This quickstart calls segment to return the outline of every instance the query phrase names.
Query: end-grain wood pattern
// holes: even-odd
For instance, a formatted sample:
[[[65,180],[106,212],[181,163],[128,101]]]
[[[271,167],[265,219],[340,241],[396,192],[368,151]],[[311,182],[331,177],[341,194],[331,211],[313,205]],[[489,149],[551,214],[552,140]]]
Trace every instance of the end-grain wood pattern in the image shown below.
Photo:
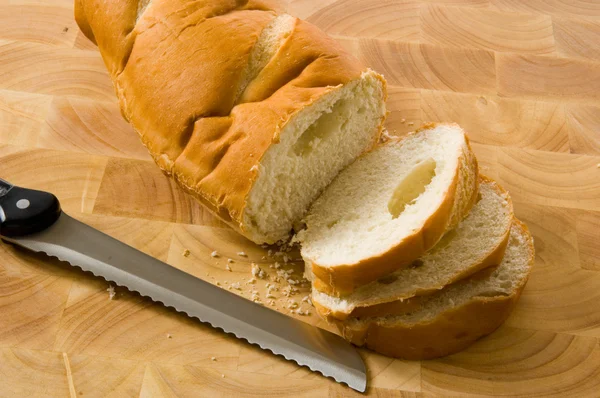
[[[363,61],[386,76],[390,84],[388,128],[391,134],[402,135],[426,121],[455,121],[467,128],[484,173],[499,180],[513,195],[516,214],[528,224],[536,240],[536,267],[515,311],[499,330],[457,355],[430,361],[400,361],[361,350],[369,371],[369,396],[528,395],[597,396],[600,384],[600,2],[584,0],[290,0],[288,11],[321,27]],[[288,263],[237,235],[186,195],[155,167],[133,131],[121,117],[111,82],[95,46],[80,33],[73,19],[72,0],[0,0],[0,176],[14,183],[54,192],[71,215],[180,269],[248,298],[254,288],[266,304],[266,279],[249,284],[251,263],[256,263],[272,277],[276,276],[275,261],[299,280],[303,268],[297,253],[290,253]],[[0,243],[0,396],[112,396],[117,397],[274,396],[349,397],[362,396],[343,386],[119,288],[114,299],[109,301],[108,284],[60,262]],[[272,308],[321,327],[329,328],[314,315],[290,314],[289,298],[276,291]],[[310,309],[302,300],[309,288],[301,285],[293,299]]]

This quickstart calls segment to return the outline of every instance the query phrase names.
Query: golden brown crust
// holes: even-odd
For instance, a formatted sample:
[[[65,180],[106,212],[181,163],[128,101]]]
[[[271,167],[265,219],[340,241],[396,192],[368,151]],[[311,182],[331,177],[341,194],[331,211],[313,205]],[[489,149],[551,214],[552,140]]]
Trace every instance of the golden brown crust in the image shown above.
[[[358,287],[364,285],[392,272],[408,266],[436,244],[441,238],[445,232],[453,227],[468,214],[476,200],[478,188],[478,164],[469,144],[468,139],[465,135],[467,145],[463,149],[453,181],[449,186],[442,202],[439,207],[424,224],[422,228],[406,238],[396,246],[381,255],[368,258],[354,264],[337,265],[333,267],[312,262],[310,266],[314,275],[313,288],[319,291],[335,297],[342,297],[351,293]],[[432,128],[446,123],[429,124],[427,128]]]
[[[528,238],[528,275],[520,281],[509,296],[500,295],[492,297],[474,297],[464,304],[440,313],[432,320],[410,324],[390,324],[375,318],[372,322],[366,322],[359,327],[352,326],[347,322],[335,321],[343,336],[354,344],[367,347],[382,354],[393,357],[414,360],[429,359],[447,355],[457,352],[467,347],[480,338],[496,330],[507,318],[515,306],[523,290],[534,262],[534,253],[533,240],[526,226],[515,218],[514,222]]]
[[[349,82],[360,78],[365,69],[335,41],[310,24],[296,19],[293,28],[271,60],[248,85],[245,80],[251,53],[261,33],[283,10],[283,2],[272,0],[151,1],[145,0],[75,0],[76,19],[83,32],[96,41],[115,85],[123,115],[132,124],[159,167],[216,214],[251,239],[242,218],[248,194],[258,176],[253,169],[273,143],[277,143],[284,127],[298,112]]]
[[[484,257],[479,259],[474,259],[474,263],[471,267],[456,275],[444,285],[433,285],[426,288],[415,289],[412,295],[405,295],[372,301],[367,305],[363,306],[358,305],[349,312],[337,311],[326,307],[319,304],[317,300],[312,299],[318,313],[323,318],[330,321],[334,319],[343,320],[352,317],[374,317],[386,315],[400,315],[407,312],[413,311],[419,307],[420,297],[435,293],[444,287],[471,277],[476,278],[481,277],[482,270],[491,271],[502,261],[510,236],[510,222],[508,228],[496,247]],[[509,203],[510,212],[508,216],[511,221],[514,217],[512,203],[507,191],[491,179],[481,174],[479,176],[480,184],[493,183],[498,195],[506,197]],[[476,193],[474,203],[476,203],[477,195]]]

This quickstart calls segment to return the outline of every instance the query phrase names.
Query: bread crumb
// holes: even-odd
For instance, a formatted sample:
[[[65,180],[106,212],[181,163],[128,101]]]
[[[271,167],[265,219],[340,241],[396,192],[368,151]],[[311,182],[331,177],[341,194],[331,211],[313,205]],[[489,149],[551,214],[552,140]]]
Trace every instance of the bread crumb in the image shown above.
[[[218,280],[216,283],[217,286],[220,286],[221,284]]]
[[[219,255],[219,254],[216,250],[211,253],[211,257],[215,258],[220,256]]]
[[[237,253],[237,255],[243,257],[247,257],[247,254],[243,251],[241,251]]]
[[[231,264],[232,263],[235,261],[230,258],[229,259],[228,257],[227,262]]]
[[[225,375],[223,374],[221,374],[221,378],[225,378]]]
[[[255,284],[256,280],[256,278],[252,277],[254,278],[251,278],[245,283],[250,284]]]
[[[285,255],[284,253],[283,258],[284,263],[287,263],[289,259],[287,255]]]
[[[273,300],[269,300],[268,303],[270,306],[274,306],[275,305],[275,301]]]
[[[300,309],[296,311],[297,314],[302,316],[309,315],[310,315],[310,311],[306,310],[302,310]]]
[[[232,272],[232,271],[231,267],[227,264],[226,263],[225,269],[230,272]]]
[[[409,122],[408,124],[409,126],[413,126],[414,124],[414,122]]]
[[[262,260],[266,260],[266,256],[262,256],[261,259]]]
[[[251,271],[253,276],[256,277],[260,279],[265,279],[267,275],[266,275],[265,271],[260,268],[257,264],[253,263],[252,262],[252,267]]]
[[[169,333],[168,332],[166,336],[168,339],[172,339],[172,335]]]
[[[190,250],[186,249],[184,249],[182,253],[182,254],[184,257],[188,257],[190,254]]]
[[[238,282],[234,283],[229,287],[231,287],[237,290],[241,290],[240,283]]]
[[[268,256],[271,257],[273,252],[270,248],[268,251]]]
[[[275,269],[279,269],[281,266],[281,264],[277,262],[275,262],[274,267]]]
[[[598,163],[597,166],[597,168],[600,168],[600,163]]]
[[[270,293],[267,293],[266,298],[271,299],[276,299],[277,297]]]
[[[211,357],[211,361],[213,361],[213,362],[217,360],[216,357],[212,356],[214,357]]]
[[[258,167],[259,166],[255,165],[251,167],[250,170],[251,171],[258,171]]]
[[[292,301],[292,302],[289,303],[287,308],[295,309],[298,308],[298,304],[297,303]]]
[[[109,294],[109,300],[113,300],[116,294],[114,286],[110,285],[108,285],[110,286],[106,289]]]

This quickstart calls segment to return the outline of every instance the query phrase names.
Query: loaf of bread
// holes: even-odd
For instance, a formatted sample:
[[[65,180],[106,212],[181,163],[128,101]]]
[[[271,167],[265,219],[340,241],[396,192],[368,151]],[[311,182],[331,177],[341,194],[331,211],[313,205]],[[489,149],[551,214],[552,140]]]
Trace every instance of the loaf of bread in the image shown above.
[[[446,232],[454,228],[469,212],[477,198],[478,186],[478,166],[464,131],[457,124],[430,124],[400,139],[394,139],[365,154],[341,172],[312,206],[304,221],[307,227],[295,236],[301,245],[301,253],[306,265],[313,273],[313,288],[336,297],[348,295],[358,287],[374,281],[396,270],[407,267],[437,243]]]
[[[466,348],[478,339],[496,330],[504,321],[512,311],[525,285],[534,262],[534,250],[532,237],[523,223],[515,220],[512,226],[508,245],[502,263],[491,272],[484,269],[479,277],[472,277],[447,287],[432,295],[424,296],[417,307],[401,315],[393,315],[377,317],[349,318],[344,321],[335,321],[343,336],[354,344],[367,347],[385,355],[407,359],[428,359],[451,354]]]
[[[408,267],[394,272],[378,280],[361,287],[351,294],[342,298],[334,297],[313,289],[312,300],[319,314],[326,319],[334,318],[344,320],[349,317],[373,317],[387,315],[398,315],[412,311],[420,306],[419,301],[425,296],[438,291],[446,286],[469,277],[485,268],[497,266],[502,260],[508,240],[513,218],[512,202],[507,192],[495,182],[484,176],[480,176],[478,200],[469,214],[457,227],[446,233],[439,243]]]
[[[214,213],[256,243],[274,243],[288,238],[293,225],[303,217],[309,205],[342,169],[378,141],[385,115],[386,86],[382,76],[364,67],[332,39],[310,24],[285,14],[280,2],[271,0],[111,0],[75,0],[75,17],[82,31],[97,44],[114,84],[123,116],[129,121],[160,168]]]

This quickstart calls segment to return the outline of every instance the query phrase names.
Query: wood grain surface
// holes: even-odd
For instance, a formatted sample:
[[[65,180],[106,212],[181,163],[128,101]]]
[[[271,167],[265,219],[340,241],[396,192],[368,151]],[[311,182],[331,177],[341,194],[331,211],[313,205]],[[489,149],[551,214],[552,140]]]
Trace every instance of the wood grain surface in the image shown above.
[[[457,121],[469,132],[483,172],[499,180],[512,194],[517,215],[528,224],[534,235],[537,254],[535,269],[516,310],[500,329],[463,352],[441,359],[421,362],[393,360],[361,349],[369,370],[369,396],[532,396],[600,396],[600,1],[591,0],[289,0],[289,12],[321,27],[367,64],[385,75],[390,85],[388,130],[401,136],[426,121]],[[266,297],[266,280],[249,283],[251,263],[256,262],[274,279],[276,261],[298,280],[303,269],[297,253],[290,253],[288,263],[238,236],[187,196],[156,168],[135,134],[121,117],[107,72],[96,48],[80,33],[73,19],[72,0],[0,0],[0,176],[14,183],[55,192],[67,213],[176,267],[250,299],[254,289],[265,304],[310,323],[327,328],[301,299],[309,292],[305,284],[291,298],[284,295],[287,283],[282,281],[271,305]],[[59,262],[0,243],[0,396],[93,397],[304,396],[354,397],[360,394],[117,287],[114,299],[109,301],[108,284]],[[290,299],[312,313],[308,317],[290,313]]]

